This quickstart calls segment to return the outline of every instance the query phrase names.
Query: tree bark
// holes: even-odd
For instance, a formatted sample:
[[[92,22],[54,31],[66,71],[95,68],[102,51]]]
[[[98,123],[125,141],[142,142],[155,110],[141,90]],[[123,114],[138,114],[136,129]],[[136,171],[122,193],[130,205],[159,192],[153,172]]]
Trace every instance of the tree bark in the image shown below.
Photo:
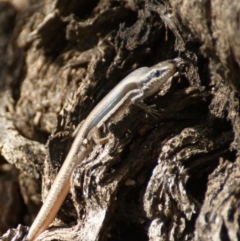
[[[223,240],[239,240],[240,170],[240,114],[239,110],[240,72],[240,4],[238,0],[226,1],[222,0],[208,1],[193,0],[137,1],[113,1],[109,0],[91,1],[12,1],[0,2],[0,155],[0,217],[0,240],[23,240],[32,222],[47,194],[72,144],[74,131],[77,125],[86,118],[96,104],[124,77],[138,67],[151,66],[161,61],[181,56],[190,63],[184,73],[172,79],[157,95],[146,99],[147,105],[154,105],[160,114],[157,118],[148,115],[138,108],[133,106],[117,114],[100,128],[101,135],[109,139],[104,145],[94,144],[90,154],[75,170],[71,179],[71,189],[55,220],[48,229],[39,236],[37,240],[104,240],[135,241]]]

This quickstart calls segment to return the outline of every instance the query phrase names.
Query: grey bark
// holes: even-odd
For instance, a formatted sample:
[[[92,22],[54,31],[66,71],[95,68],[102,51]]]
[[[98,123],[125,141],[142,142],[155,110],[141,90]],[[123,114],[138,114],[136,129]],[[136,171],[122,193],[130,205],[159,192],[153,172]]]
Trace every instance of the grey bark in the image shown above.
[[[239,240],[239,183],[240,121],[239,117],[240,65],[240,4],[238,0],[226,1],[172,0],[159,2],[155,1],[119,1],[101,0],[97,1],[53,1],[20,2],[14,5],[9,2],[0,2],[0,100],[0,155],[1,195],[0,201],[1,220],[11,220],[0,223],[1,240],[22,240],[41,205],[41,195],[44,200],[58,171],[66,156],[73,140],[72,134],[77,125],[84,119],[99,100],[130,72],[141,66],[150,66],[160,61],[173,58],[180,55],[190,62],[185,74],[175,78],[155,96],[145,100],[148,105],[154,104],[161,114],[157,119],[132,106],[123,113],[119,113],[108,123],[100,128],[101,135],[108,138],[108,142],[102,145],[94,145],[91,153],[74,171],[71,183],[71,191],[51,227],[40,236],[38,240],[139,240],[170,241],[181,240]],[[11,200],[11,206],[4,206],[5,202],[1,200]]]

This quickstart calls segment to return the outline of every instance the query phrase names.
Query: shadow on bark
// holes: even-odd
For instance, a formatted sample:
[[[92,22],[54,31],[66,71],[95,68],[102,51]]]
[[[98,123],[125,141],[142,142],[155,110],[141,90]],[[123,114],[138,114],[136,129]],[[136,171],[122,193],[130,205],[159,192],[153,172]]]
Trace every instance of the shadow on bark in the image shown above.
[[[72,175],[70,192],[55,220],[49,228],[39,236],[38,240],[78,240],[139,241],[152,240],[157,241],[172,240],[236,240],[240,239],[239,226],[239,177],[240,123],[239,114],[240,38],[239,21],[240,1],[181,1],[177,0],[161,1],[102,1],[40,1],[32,3],[26,1],[13,5],[9,2],[0,2],[0,119],[1,146],[0,175],[2,179],[0,206],[1,220],[11,220],[0,222],[1,240],[23,240],[28,228],[21,225],[14,229],[19,223],[30,226],[41,204],[40,192],[44,200],[72,144],[72,134],[78,123],[85,119],[95,105],[124,77],[138,67],[151,66],[161,61],[181,56],[190,62],[186,72],[172,80],[155,96],[146,99],[147,105],[154,105],[161,115],[155,119],[134,106],[113,116],[111,121],[100,127],[102,137],[108,136],[108,142],[102,145],[94,145],[88,157],[81,162]],[[10,173],[14,173],[11,184],[5,185]],[[10,207],[5,205],[8,199],[16,200]]]

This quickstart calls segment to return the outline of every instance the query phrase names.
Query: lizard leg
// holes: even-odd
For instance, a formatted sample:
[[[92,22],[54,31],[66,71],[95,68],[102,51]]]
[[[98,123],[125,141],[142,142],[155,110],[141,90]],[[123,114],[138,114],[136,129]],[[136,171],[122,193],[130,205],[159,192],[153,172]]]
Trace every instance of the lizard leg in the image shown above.
[[[107,143],[110,138],[111,134],[110,133],[105,137],[101,137],[101,135],[98,127],[96,126],[92,128],[89,132],[88,136],[89,140],[94,140],[92,141],[96,144],[100,144],[102,145]]]
[[[144,110],[144,111],[152,116],[157,119],[160,115],[159,111],[152,107],[155,107],[155,105],[147,106],[142,100],[144,96],[144,95],[143,91],[139,91],[139,93],[131,99],[132,104],[133,104],[138,107]]]

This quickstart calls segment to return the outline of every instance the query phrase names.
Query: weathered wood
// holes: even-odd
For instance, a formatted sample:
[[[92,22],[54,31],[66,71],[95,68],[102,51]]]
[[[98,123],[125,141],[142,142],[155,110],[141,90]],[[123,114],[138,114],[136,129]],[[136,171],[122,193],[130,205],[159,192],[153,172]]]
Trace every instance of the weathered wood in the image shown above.
[[[190,63],[186,73],[173,79],[158,95],[147,100],[148,105],[154,104],[161,114],[157,120],[133,106],[124,113],[120,113],[100,129],[102,136],[108,136],[108,142],[94,147],[88,158],[82,162],[73,174],[70,192],[52,226],[40,236],[38,240],[143,240],[161,241],[166,240],[237,240],[239,236],[239,165],[240,135],[239,100],[240,81],[240,39],[239,20],[240,4],[238,0],[226,1],[173,0],[165,1],[119,1],[101,0],[97,1],[40,1],[31,5],[27,2],[16,5],[0,2],[0,75],[1,79],[0,108],[0,128],[1,166],[7,162],[15,166],[21,174],[19,183],[24,202],[24,217],[18,217],[20,211],[5,213],[5,217],[16,214],[18,222],[29,226],[36,212],[35,206],[40,204],[39,178],[42,177],[42,195],[43,201],[73,141],[72,134],[75,128],[88,114],[100,99],[131,71],[140,66],[150,66],[158,62],[181,55],[186,57]],[[17,229],[10,229],[0,240],[22,240],[28,229],[20,225]],[[6,226],[0,224],[0,232],[6,232]],[[46,143],[46,151],[42,145]]]

